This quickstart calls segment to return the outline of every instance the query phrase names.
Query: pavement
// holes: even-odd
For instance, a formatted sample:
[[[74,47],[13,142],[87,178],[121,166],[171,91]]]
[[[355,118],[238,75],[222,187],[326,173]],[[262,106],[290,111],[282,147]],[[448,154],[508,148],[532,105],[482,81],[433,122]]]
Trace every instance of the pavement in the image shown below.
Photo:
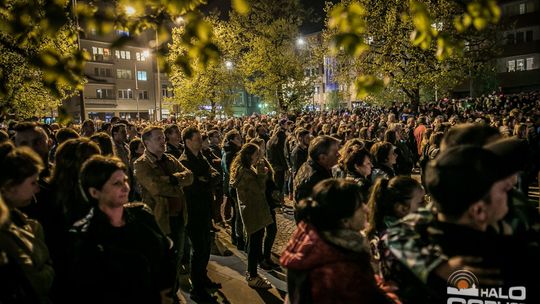
[[[211,255],[208,267],[208,275],[214,281],[222,284],[222,288],[213,294],[217,299],[217,303],[248,304],[268,303],[273,304],[283,303],[285,300],[287,287],[286,282],[286,274],[284,270],[278,271],[266,271],[259,268],[259,274],[265,277],[272,283],[273,287],[269,290],[253,289],[248,286],[245,278],[245,274],[247,267],[247,254],[243,251],[237,250],[235,246],[231,244],[230,229],[224,229],[216,233],[216,240],[219,244],[218,247],[229,249],[234,255],[228,256]],[[276,214],[276,220],[278,228],[275,242],[272,251],[275,263],[283,251],[296,227],[293,216],[290,202],[287,202],[283,212]],[[181,285],[181,289],[178,294],[182,303],[198,303],[190,299],[189,294],[190,287],[187,274],[182,278]]]

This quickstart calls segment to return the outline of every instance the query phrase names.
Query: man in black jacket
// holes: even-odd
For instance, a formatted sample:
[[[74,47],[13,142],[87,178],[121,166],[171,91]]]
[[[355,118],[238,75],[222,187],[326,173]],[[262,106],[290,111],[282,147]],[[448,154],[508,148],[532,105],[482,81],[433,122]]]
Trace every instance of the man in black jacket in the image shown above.
[[[178,126],[173,124],[165,127],[164,132],[166,139],[166,149],[165,153],[169,154],[173,156],[178,159],[182,153],[183,149],[182,145],[180,142],[180,131]]]
[[[293,178],[298,172],[301,166],[307,161],[308,155],[308,149],[311,138],[310,132],[308,130],[302,128],[302,129],[298,130],[297,135],[297,144],[293,150],[291,154],[291,158]]]
[[[206,288],[221,288],[221,285],[210,280],[207,275],[207,267],[209,260],[212,240],[210,231],[211,227],[211,207],[213,199],[213,194],[212,190],[213,186],[220,182],[220,175],[209,163],[202,153],[202,136],[198,129],[193,127],[187,127],[182,132],[182,139],[185,145],[185,149],[179,160],[186,167],[193,172],[194,177],[194,181],[192,185],[184,188],[188,209],[188,218],[187,231],[192,244],[193,254],[191,264],[191,277],[193,285],[191,296],[195,301],[213,301],[212,297],[206,290]]]
[[[300,168],[294,180],[295,200],[297,204],[301,200],[310,196],[313,188],[318,182],[332,177],[331,168],[337,164],[339,144],[339,140],[332,137],[323,135],[315,138],[310,144],[308,151],[309,158]]]

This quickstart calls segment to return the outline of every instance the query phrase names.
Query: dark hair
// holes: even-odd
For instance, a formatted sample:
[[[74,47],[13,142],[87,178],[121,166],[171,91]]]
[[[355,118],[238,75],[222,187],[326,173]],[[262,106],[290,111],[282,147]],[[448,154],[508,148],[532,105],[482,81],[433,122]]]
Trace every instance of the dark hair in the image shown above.
[[[131,161],[135,161],[140,155],[136,154],[138,153],[136,152],[139,146],[139,144],[142,144],[142,140],[139,138],[135,138],[131,140],[129,144],[130,155]]]
[[[104,132],[100,132],[93,134],[90,138],[90,140],[96,143],[99,147],[102,155],[106,156],[110,156],[115,155],[115,148],[113,144],[112,137],[108,134]]]
[[[345,166],[345,160],[352,151],[356,149],[362,148],[364,147],[364,143],[360,140],[356,138],[346,141],[342,148],[338,151],[340,156],[338,162],[342,167]]]
[[[327,179],[320,182],[313,188],[312,197],[304,200],[300,201],[297,207],[297,217],[299,221],[304,221],[312,225],[319,231],[325,231],[337,229],[342,227],[342,220],[353,216],[356,210],[363,204],[364,200],[360,186],[352,181],[341,179]]]
[[[344,165],[347,172],[355,172],[355,169],[356,171],[355,165],[362,165],[366,157],[367,157],[371,159],[371,154],[365,149],[354,149],[348,154],[344,160]]]
[[[78,138],[79,136],[79,134],[74,130],[70,128],[60,128],[56,133],[55,137],[58,144],[58,145],[63,143],[64,142],[69,139]]]
[[[187,127],[182,130],[182,140],[184,143],[185,145],[186,141],[187,140],[191,140],[195,134],[200,133],[200,131],[195,127],[189,126],[191,127]]]
[[[235,181],[238,174],[242,168],[250,168],[252,164],[251,163],[251,157],[255,152],[259,151],[259,147],[253,143],[247,143],[242,146],[241,150],[237,153],[232,163],[230,171],[230,180]]]
[[[369,237],[373,236],[376,232],[380,232],[386,229],[384,221],[384,216],[395,216],[394,209],[397,204],[408,204],[410,199],[413,197],[413,192],[417,189],[422,189],[421,184],[413,178],[406,176],[397,176],[389,180],[385,178],[378,179],[372,187],[368,202],[369,210],[369,226],[366,233]]]
[[[180,133],[179,127],[178,126],[174,124],[169,124],[171,125],[167,125],[164,129],[164,133],[166,140],[169,140],[170,133],[171,134],[176,131],[176,132]]]
[[[307,129],[303,128],[298,128],[300,129],[295,130],[296,136],[299,140],[300,139],[310,134],[310,133]]]
[[[125,124],[121,123],[116,123],[118,124],[114,124],[111,129],[111,135],[114,136],[116,132],[117,133],[123,128],[127,130],[127,128]]]
[[[215,136],[220,134],[221,133],[217,130],[210,130],[208,133],[208,137],[211,138]]]
[[[228,145],[232,140],[238,136],[240,136],[240,134],[237,130],[233,129],[233,130],[228,131],[225,135],[223,139],[223,146]]]
[[[8,187],[21,184],[27,178],[41,171],[44,167],[43,162],[37,153],[30,148],[26,147],[21,147],[15,148],[13,144],[8,142],[0,144],[0,169],[0,187],[8,186]]]
[[[143,144],[150,139],[152,135],[152,132],[156,130],[163,131],[163,130],[161,127],[157,126],[149,126],[143,129],[141,137],[143,142]]]
[[[339,142],[339,140],[333,137],[325,135],[323,135],[315,138],[310,144],[308,151],[309,158],[313,160],[313,161],[317,161],[320,155],[327,154],[330,150],[330,149],[333,145],[337,145]]]
[[[126,172],[126,166],[118,157],[109,157],[98,155],[94,155],[83,163],[79,176],[79,183],[85,197],[93,206],[97,205],[97,201],[91,196],[88,190],[92,187],[101,190],[103,186],[109,179],[113,173],[119,170]]]
[[[373,157],[374,157],[376,164],[383,164],[387,162],[388,160],[388,156],[392,149],[393,149],[393,145],[391,143],[387,142],[377,142],[371,147],[370,152]]]
[[[384,141],[389,142],[394,145],[397,141],[396,131],[394,130],[389,129],[385,131],[384,137]]]
[[[80,138],[68,140],[60,145],[55,155],[56,163],[51,180],[51,184],[56,192],[56,202],[67,211],[68,221],[76,221],[88,210],[82,210],[84,202],[80,192],[75,190],[79,188],[77,182],[82,164],[93,155],[100,154],[100,149],[98,145],[85,136]]]
[[[481,146],[487,143],[488,139],[495,136],[500,136],[498,129],[490,126],[486,124],[476,124],[468,123],[454,126],[448,130],[442,140],[441,146],[442,144],[446,150],[454,146],[470,144],[473,145]]]
[[[104,123],[103,123],[99,131],[106,132],[107,132],[109,127],[111,127],[111,123],[107,122],[106,122]]]

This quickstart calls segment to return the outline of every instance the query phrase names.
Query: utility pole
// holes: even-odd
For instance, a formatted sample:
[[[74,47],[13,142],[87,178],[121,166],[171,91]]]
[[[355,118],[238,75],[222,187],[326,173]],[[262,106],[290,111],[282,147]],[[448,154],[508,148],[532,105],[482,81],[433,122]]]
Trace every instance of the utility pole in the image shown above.
[[[75,21],[76,26],[78,51],[82,50],[81,49],[80,32],[78,15],[77,14],[77,0],[72,0],[72,10]],[[86,118],[85,106],[84,95],[84,86],[79,90],[80,106],[80,121],[81,125],[82,123]]]

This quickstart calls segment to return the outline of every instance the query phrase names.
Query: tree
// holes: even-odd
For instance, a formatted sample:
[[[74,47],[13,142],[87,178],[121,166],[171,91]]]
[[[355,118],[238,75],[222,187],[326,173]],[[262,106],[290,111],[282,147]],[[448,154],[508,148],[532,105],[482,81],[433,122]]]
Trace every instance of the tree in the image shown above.
[[[358,24],[362,29],[356,33],[362,35],[361,41],[354,41],[355,37],[340,34],[339,26],[329,26],[328,34],[332,43],[338,36],[337,44],[346,45],[336,56],[340,59],[338,77],[345,80],[354,75],[363,75],[364,82],[356,83],[360,89],[367,84],[374,85],[376,89],[364,91],[371,93],[372,97],[392,97],[396,100],[405,95],[410,102],[413,109],[417,108],[423,91],[436,90],[440,93],[448,92],[473,71],[481,61],[494,55],[486,53],[494,49],[495,33],[492,29],[481,32],[473,31],[458,31],[453,25],[455,19],[465,13],[462,6],[451,0],[441,0],[433,2],[397,1],[361,0],[357,2],[343,1],[335,7],[358,6],[357,18],[363,19]],[[418,5],[430,15],[433,21],[428,27],[434,31],[444,33],[439,35],[448,45],[441,50],[440,43],[436,44],[417,38],[411,42],[410,36],[420,35],[416,28],[419,22],[404,14],[410,11],[416,12]],[[373,79],[386,79],[388,84],[384,87]],[[334,8],[330,10],[329,25],[336,14]],[[467,42],[461,48],[457,45],[459,41]],[[385,91],[381,94],[373,94],[381,89]],[[415,45],[422,44],[423,48]],[[369,10],[362,9],[369,6]]]
[[[116,29],[127,30],[134,36],[126,37],[122,36],[112,43],[111,47],[118,48],[144,31],[155,30],[162,44],[156,46],[161,70],[167,72],[170,67],[164,59],[167,47],[163,43],[169,35],[171,24],[183,18],[185,31],[183,36],[178,37],[189,51],[175,60],[188,74],[192,67],[190,63],[192,57],[198,57],[200,63],[204,64],[219,57],[215,44],[208,37],[209,29],[202,24],[201,14],[197,11],[197,7],[206,2],[202,0],[123,0],[111,1],[57,0],[1,0],[0,7],[0,55],[6,57],[15,56],[20,66],[28,68],[28,74],[19,68],[11,70],[23,73],[24,77],[17,79],[23,82],[20,92],[30,92],[38,87],[34,82],[39,81],[44,89],[48,90],[55,100],[66,97],[66,89],[82,89],[82,85],[85,81],[84,63],[91,58],[88,53],[77,48],[62,49],[43,47],[63,35],[67,44],[76,44],[78,32],[94,30],[99,34],[108,34]],[[17,94],[12,90],[18,86],[9,85],[15,80],[5,67],[10,68],[7,63],[0,71],[0,95],[5,112],[24,108],[26,103],[21,103],[22,107],[18,108],[7,102],[6,98],[12,100]],[[238,12],[247,13],[250,9],[244,0],[233,0],[233,6]],[[28,105],[27,112],[32,108]]]
[[[229,28],[234,37],[233,38],[235,49],[232,53],[238,62],[238,68],[241,72],[244,86],[249,93],[259,96],[272,107],[281,112],[301,108],[309,100],[313,93],[314,79],[305,70],[313,66],[316,59],[310,49],[311,45],[301,43],[299,28],[302,22],[302,8],[297,0],[283,0],[273,1],[253,0],[251,4],[250,13],[244,16],[232,11],[230,15]]]
[[[180,105],[183,112],[197,112],[209,105],[211,117],[215,116],[219,107],[227,114],[230,114],[230,106],[232,101],[235,97],[240,86],[240,82],[238,71],[234,66],[234,62],[230,60],[230,41],[227,37],[228,33],[224,22],[220,21],[213,15],[204,19],[207,25],[212,27],[212,37],[216,44],[223,60],[215,60],[208,62],[206,66],[202,66],[200,57],[195,57],[193,62],[191,71],[187,72],[177,65],[173,64],[169,76],[173,85],[174,97],[170,99],[171,102]],[[184,34],[184,28],[180,27],[173,30],[173,42],[170,48],[169,60],[173,61],[180,56],[184,56],[189,51],[178,38]]]

